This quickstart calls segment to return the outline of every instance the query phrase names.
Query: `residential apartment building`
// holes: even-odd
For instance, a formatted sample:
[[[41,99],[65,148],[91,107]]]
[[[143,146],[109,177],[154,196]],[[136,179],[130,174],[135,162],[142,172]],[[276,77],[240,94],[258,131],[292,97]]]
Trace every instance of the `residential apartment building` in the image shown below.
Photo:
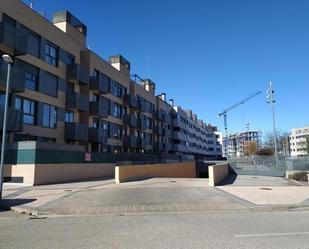
[[[309,126],[305,126],[307,127],[299,128],[293,128],[290,137],[290,152],[291,156],[308,156],[309,152]]]
[[[246,131],[245,131],[229,135],[227,140],[225,136],[222,141],[223,145],[223,155],[229,157],[240,157],[245,155],[249,146],[254,144],[256,146],[254,146],[256,149],[259,143],[260,136],[259,131],[255,130],[248,130]]]
[[[58,144],[68,144],[84,147],[85,152],[100,153],[160,153],[200,155],[220,157],[222,152],[216,133],[216,127],[206,124],[190,111],[186,111],[166,101],[166,94],[155,95],[155,82],[131,74],[130,62],[121,55],[111,56],[107,61],[86,47],[87,26],[80,21],[68,11],[55,13],[51,22],[19,0],[0,0],[0,55],[9,54],[15,59],[12,67],[11,88],[9,103],[8,138],[9,143],[21,141],[34,141]],[[0,122],[2,128],[3,116],[3,111],[7,65],[1,61],[0,94]]]

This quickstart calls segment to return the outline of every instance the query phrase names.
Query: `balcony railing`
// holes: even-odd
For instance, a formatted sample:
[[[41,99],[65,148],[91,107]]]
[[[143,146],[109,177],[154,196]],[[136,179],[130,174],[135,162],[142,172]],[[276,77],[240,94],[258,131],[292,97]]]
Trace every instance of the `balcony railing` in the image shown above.
[[[102,75],[102,74],[97,75],[99,76],[94,76],[90,78],[90,84],[89,89],[92,90],[97,91],[102,94],[107,94],[109,91],[109,84],[108,79],[107,77]]]
[[[163,121],[163,113],[160,111],[156,111],[156,119],[161,120],[159,121]]]
[[[137,140],[137,147],[141,149],[146,150],[147,148],[147,140],[144,138],[138,137]]]
[[[108,138],[108,132],[101,128],[89,128],[89,142],[104,144],[107,144]]]
[[[155,126],[155,131],[158,135],[162,136],[163,134],[163,127],[159,126]]]
[[[75,109],[79,111],[87,112],[89,108],[89,104],[87,96],[79,94],[80,93],[67,93],[66,96],[66,108],[69,109]]]
[[[11,68],[10,89],[14,91],[15,92],[23,92],[25,89],[25,69],[24,69],[22,64],[21,61],[20,61],[16,59],[15,63],[14,64]],[[7,64],[3,62],[0,62],[0,85],[5,86],[6,86],[7,76]]]
[[[67,68],[67,79],[70,80],[75,80],[82,84],[84,84],[88,85],[89,83],[89,78],[90,80],[89,74],[89,70],[88,70],[77,64],[72,64],[74,65],[68,65]]]
[[[137,128],[137,119],[135,115],[131,114],[126,114],[123,116],[123,120],[124,124],[129,126]]]
[[[153,150],[155,151],[159,151],[160,152],[164,151],[164,144],[160,142],[154,142],[153,146]]]
[[[9,107],[8,109],[7,116],[7,131],[10,132],[18,132],[22,131],[23,127],[23,112],[19,111]],[[4,108],[4,107],[2,105],[0,108],[0,128],[2,131],[3,127]]]
[[[146,120],[142,119],[139,119],[137,122],[138,128],[142,130],[145,130],[147,128],[147,124]]]
[[[101,96],[97,102],[90,102],[89,109],[89,115],[93,115],[102,117],[106,118],[108,115],[109,106],[108,99],[105,98]]]
[[[188,137],[188,135],[183,133],[179,131],[174,131],[173,134],[173,138],[176,139],[182,140],[186,141]]]
[[[143,101],[138,101],[137,105],[139,110],[142,112],[146,112],[147,110],[146,103]]]
[[[2,23],[0,23],[0,44],[2,44],[14,50],[14,56],[18,56],[23,55],[27,53],[27,44],[28,40],[27,35],[24,31],[19,30],[15,27]]]
[[[138,105],[136,97],[129,94],[123,96],[123,101],[124,105],[129,106],[131,108],[133,108],[138,109]]]
[[[67,123],[66,123],[65,126],[65,139],[69,141],[76,141],[87,142],[88,140],[88,125],[86,124]]]
[[[137,137],[136,137],[132,135],[124,135],[123,138],[123,143],[124,147],[137,148]]]

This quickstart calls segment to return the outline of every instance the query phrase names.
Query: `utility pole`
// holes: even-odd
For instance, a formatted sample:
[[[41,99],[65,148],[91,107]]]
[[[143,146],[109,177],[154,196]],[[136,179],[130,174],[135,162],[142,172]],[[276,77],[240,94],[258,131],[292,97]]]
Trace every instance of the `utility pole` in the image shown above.
[[[268,99],[267,103],[271,104],[272,108],[273,127],[274,139],[275,154],[276,166],[278,166],[278,159],[277,142],[276,128],[275,117],[275,105],[274,92],[272,84],[272,83],[270,80],[269,88],[267,92],[267,99]]]

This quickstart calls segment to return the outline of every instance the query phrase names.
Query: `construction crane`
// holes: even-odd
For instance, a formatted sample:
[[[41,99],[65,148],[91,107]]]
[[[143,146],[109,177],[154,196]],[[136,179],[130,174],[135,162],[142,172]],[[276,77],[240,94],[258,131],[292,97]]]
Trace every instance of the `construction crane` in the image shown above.
[[[242,100],[225,109],[220,113],[218,114],[218,118],[219,117],[223,116],[224,118],[224,122],[225,136],[226,140],[228,136],[227,123],[227,112],[228,112],[233,109],[243,104],[249,100],[262,93],[261,91],[256,91]],[[225,154],[227,157],[227,146],[225,146]]]

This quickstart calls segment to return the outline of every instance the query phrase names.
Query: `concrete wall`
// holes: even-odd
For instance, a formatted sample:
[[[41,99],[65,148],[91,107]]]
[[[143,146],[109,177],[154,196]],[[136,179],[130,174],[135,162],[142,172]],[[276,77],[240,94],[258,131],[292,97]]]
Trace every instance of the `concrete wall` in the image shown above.
[[[105,177],[109,176],[113,177],[115,172],[115,163],[95,164],[85,164],[45,164],[5,165],[4,176],[7,177],[23,177],[23,182],[28,184],[37,185],[42,185],[46,184],[59,183],[82,180],[91,179],[101,177]]]
[[[229,172],[229,165],[227,164],[223,164],[219,165],[215,165],[211,166],[208,167],[209,177],[209,186],[211,186],[213,187],[218,185],[222,180],[228,176]]]
[[[117,166],[115,168],[115,179],[116,183],[120,183],[126,181],[137,179],[147,178],[154,177],[161,177],[184,178],[196,178],[196,168],[194,160],[189,162],[159,164],[133,165]]]

